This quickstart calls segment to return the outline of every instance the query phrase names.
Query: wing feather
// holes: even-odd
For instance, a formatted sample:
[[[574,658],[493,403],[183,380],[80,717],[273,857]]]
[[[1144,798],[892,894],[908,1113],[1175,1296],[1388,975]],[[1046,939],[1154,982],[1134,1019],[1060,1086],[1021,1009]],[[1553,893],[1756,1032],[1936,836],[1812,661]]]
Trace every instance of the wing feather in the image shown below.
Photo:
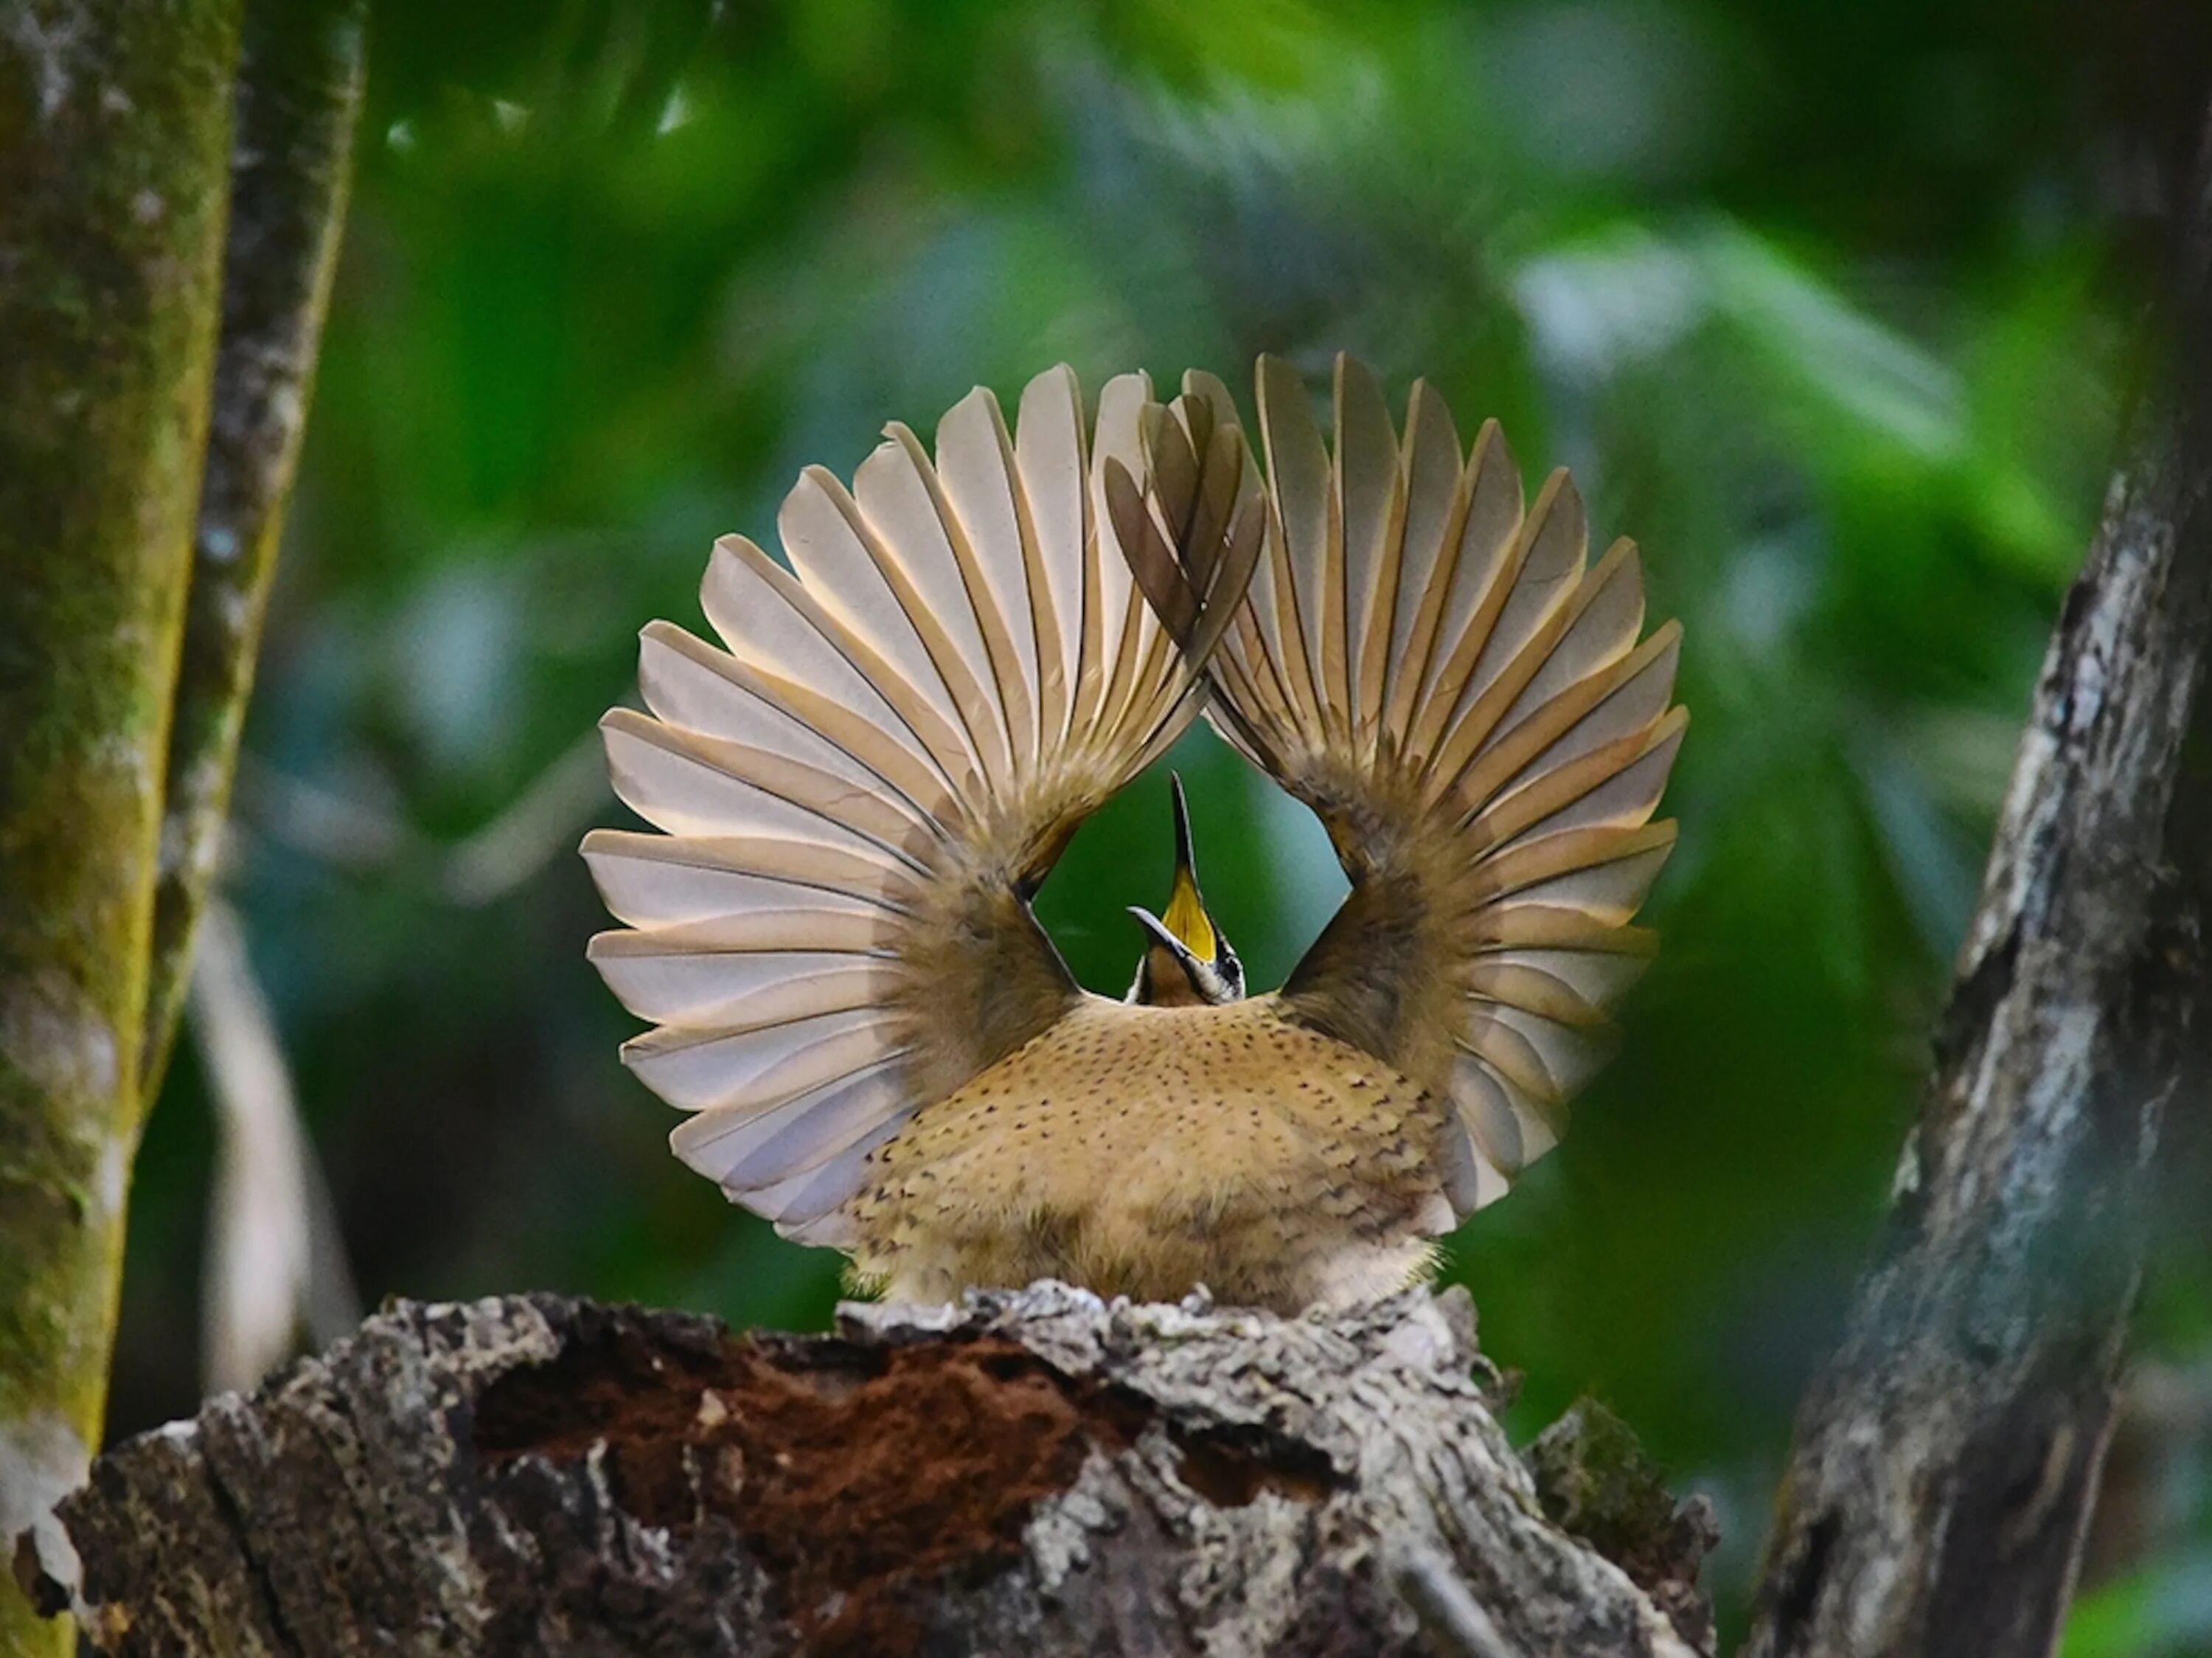
[[[861,1067],[889,1058],[899,1049],[902,1022],[895,1011],[868,1008],[736,1029],[662,1027],[630,1039],[623,1049],[623,1060],[662,1098],[686,1110],[763,1108],[786,1102]]]
[[[1063,367],[1036,376],[1021,398],[1014,454],[1035,541],[1030,588],[1036,605],[1034,623],[1039,664],[1042,736],[1048,745],[1067,736],[1081,661],[1085,625],[1084,582],[1088,469],[1080,393],[1073,374]]]
[[[1520,477],[1500,430],[1491,421],[1482,428],[1467,466],[1468,492],[1447,585],[1438,570],[1425,585],[1442,597],[1424,661],[1418,697],[1390,712],[1394,728],[1407,731],[1409,759],[1431,753],[1445,722],[1458,705],[1471,671],[1514,581],[1524,548],[1521,533],[1526,520]]]
[[[865,539],[907,619],[950,691],[971,741],[989,773],[1003,776],[1011,771],[1011,740],[1006,710],[993,692],[987,647],[932,486],[928,463],[911,430],[894,422],[888,437],[856,472],[852,496],[873,533]]]
[[[839,724],[854,735],[853,748],[872,750],[904,774],[907,769],[891,751],[901,750],[937,779],[949,801],[965,797],[977,787],[978,777],[971,749],[944,698],[942,680],[908,679],[863,635],[824,609],[818,594],[742,536],[718,540],[701,591],[704,613],[729,647],[733,669],[826,736]],[[811,509],[821,491],[805,479],[785,503],[787,515],[797,503]],[[857,735],[863,730],[879,734],[874,742]],[[830,716],[833,709],[845,711],[842,722]]]
[[[876,1127],[899,1115],[906,1105],[906,1092],[893,1055],[842,1074],[763,1108],[722,1105],[704,1110],[678,1126],[672,1136],[672,1146],[685,1161],[725,1182],[735,1173],[762,1186],[773,1186],[809,1173]]]
[[[1578,496],[1564,472],[1554,473],[1523,525],[1516,550],[1508,558],[1497,604],[1482,607],[1491,619],[1478,649],[1464,640],[1453,652],[1453,662],[1473,657],[1450,699],[1451,711],[1431,753],[1431,787],[1447,784],[1498,725],[1502,716],[1545,663],[1572,620],[1583,570],[1586,537]]]
[[[892,756],[879,752],[874,758],[883,769],[817,731],[791,710],[759,690],[730,657],[666,623],[649,623],[641,635],[640,690],[649,710],[663,723],[715,738],[748,741],[840,778],[858,790],[884,789],[921,823],[935,824],[929,804],[939,796],[927,773],[908,771]],[[925,798],[920,802],[888,772],[904,775]]]
[[[1410,393],[1404,444],[1407,503],[1398,565],[1390,571],[1394,612],[1385,664],[1385,686],[1382,705],[1383,723],[1395,729],[1409,729],[1408,704],[1421,686],[1443,602],[1451,588],[1469,503],[1469,472],[1449,409],[1431,387],[1418,381]],[[1408,562],[1426,578],[1416,585],[1406,582],[1404,571]],[[1486,427],[1480,443],[1492,440],[1495,427]]]
[[[614,873],[636,864],[716,869],[815,887],[866,900],[896,911],[908,911],[921,888],[912,868],[875,849],[856,850],[811,839],[792,839],[755,833],[721,837],[678,837],[597,829],[586,837],[580,850],[592,869],[620,881],[629,877]]]
[[[1027,907],[1079,820],[1183,730],[1205,696],[1204,664],[1235,615],[1265,539],[1265,505],[1234,425],[1221,433],[1202,391],[1161,410],[1138,375],[1109,382],[1091,436],[1073,375],[1059,368],[1030,382],[1011,436],[994,397],[979,389],[939,423],[934,459],[897,424],[846,487],[820,467],[804,471],[778,515],[788,570],[742,537],[718,542],[701,594],[725,651],[661,623],[641,636],[640,680],[649,715],[617,709],[602,722],[617,794],[665,834],[594,832],[582,850],[619,930],[595,938],[588,954],[619,999],[655,1027],[624,1046],[624,1059],[647,1086],[692,1114],[671,1137],[678,1155],[796,1237],[851,1241],[844,1206],[866,1178],[868,1156],[914,1116],[1060,1018],[1080,993]],[[1158,546],[1140,488],[1147,438],[1170,434],[1176,535],[1205,525],[1201,580]]]
[[[1451,1101],[1452,1116],[1433,1154],[1442,1183],[1461,1213],[1498,1197],[1565,1129],[1565,1106],[1611,1051],[1612,1009],[1650,961],[1654,936],[1630,923],[1674,843],[1674,825],[1653,821],[1686,719],[1669,705],[1680,636],[1671,622],[1645,639],[1643,575],[1633,544],[1621,540],[1589,567],[1586,513],[1571,479],[1558,471],[1525,508],[1518,472],[1496,424],[1485,422],[1466,456],[1444,399],[1424,383],[1413,388],[1401,436],[1371,375],[1344,359],[1336,367],[1334,454],[1322,444],[1302,381],[1286,363],[1262,358],[1256,378],[1269,517],[1257,573],[1207,672],[1216,696],[1208,715],[1229,740],[1325,820],[1352,889],[1281,993],[1290,1015],[1365,1049]],[[1188,485],[1169,467],[1154,480],[1157,509]]]
[[[1030,583],[1040,558],[1024,504],[1012,442],[996,399],[979,388],[950,411],[938,430],[936,465],[944,518],[981,625],[1022,769],[1034,769],[1041,757],[1039,636]],[[976,547],[1020,550],[1020,557],[981,558]]]
[[[1402,458],[1381,387],[1370,371],[1347,357],[1338,357],[1334,402],[1338,441],[1334,462],[1334,514],[1341,527],[1346,662],[1349,687],[1347,706],[1359,710],[1357,742],[1370,759],[1383,704],[1385,659],[1392,635],[1407,507]]]
[[[1258,378],[1258,407],[1269,481],[1283,549],[1275,596],[1287,637],[1295,626],[1303,648],[1310,710],[1323,726],[1348,703],[1345,635],[1342,531],[1334,509],[1331,464],[1304,382],[1288,362],[1263,357]]]
[[[903,927],[906,911],[860,893],[760,873],[733,860],[714,860],[715,845],[703,841],[640,836],[629,839],[677,849],[684,856],[661,856],[612,844],[605,838],[585,850],[603,899],[618,921],[656,934],[679,929],[717,930],[712,936],[729,936],[744,923],[763,931],[775,918],[802,916],[824,929],[824,948],[868,950],[892,948]]]
[[[902,1129],[910,1113],[898,1111],[815,1167],[791,1178],[750,1191],[744,1201],[774,1222],[784,1234],[803,1243],[848,1248],[858,1241],[857,1230],[844,1207],[852,1192],[865,1182],[868,1155]],[[713,1174],[712,1167],[701,1165],[701,1172]]]
[[[944,762],[957,755],[983,775],[1004,758],[1004,732],[994,728],[975,674],[934,607],[945,603],[945,573],[933,567],[944,538],[917,531],[927,505],[914,506],[898,448],[886,442],[862,465],[851,493],[822,467],[808,467],[779,515],[779,532],[793,570],[816,607],[836,622],[851,655],[856,648],[884,667],[872,677]],[[908,567],[884,545],[884,534],[913,536],[928,549]]]
[[[801,838],[817,834],[836,844],[878,846],[919,869],[934,837],[933,826],[915,815],[910,804],[884,791],[858,788],[836,773],[817,769],[772,750],[672,728],[624,708],[610,711],[601,723],[616,794],[641,815],[668,832],[713,834],[733,817],[763,829]]]
[[[586,953],[626,1009],[642,1018],[659,1023],[742,1027],[870,1006],[896,987],[896,966],[890,958],[856,952],[808,951],[740,951],[677,945],[633,931],[599,934]]]

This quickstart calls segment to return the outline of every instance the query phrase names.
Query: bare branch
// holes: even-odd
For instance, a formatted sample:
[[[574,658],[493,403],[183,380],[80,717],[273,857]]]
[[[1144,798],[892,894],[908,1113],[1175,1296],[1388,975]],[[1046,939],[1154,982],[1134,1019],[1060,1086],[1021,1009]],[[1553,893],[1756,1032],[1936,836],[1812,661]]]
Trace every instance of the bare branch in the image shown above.
[[[246,8],[237,88],[220,340],[167,763],[150,980],[141,1073],[149,1098],[161,1083],[188,978],[192,936],[219,853],[237,751],[281,530],[304,424],[343,212],[362,71],[364,0],[252,0]]]
[[[299,1352],[303,1333],[325,1342],[351,1328],[361,1314],[337,1233],[337,1219],[303,1124],[273,1015],[252,965],[236,916],[217,900],[208,905],[193,964],[191,1021],[209,1078],[217,1119],[218,1150],[204,1275],[202,1365],[208,1393],[251,1387]]]

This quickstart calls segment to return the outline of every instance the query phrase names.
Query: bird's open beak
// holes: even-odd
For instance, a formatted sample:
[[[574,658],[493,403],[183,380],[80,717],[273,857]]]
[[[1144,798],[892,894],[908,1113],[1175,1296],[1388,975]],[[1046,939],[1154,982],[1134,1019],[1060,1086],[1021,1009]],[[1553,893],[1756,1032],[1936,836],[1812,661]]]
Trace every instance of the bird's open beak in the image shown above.
[[[1170,902],[1159,920],[1160,929],[1175,938],[1191,956],[1210,963],[1217,958],[1217,934],[1205,907],[1195,879],[1189,820],[1183,789],[1178,775],[1170,774],[1176,838],[1176,863]]]
[[[1204,959],[1194,958],[1188,945],[1164,920],[1142,906],[1127,905],[1127,912],[1136,919],[1158,946],[1164,948],[1172,955],[1187,962]]]

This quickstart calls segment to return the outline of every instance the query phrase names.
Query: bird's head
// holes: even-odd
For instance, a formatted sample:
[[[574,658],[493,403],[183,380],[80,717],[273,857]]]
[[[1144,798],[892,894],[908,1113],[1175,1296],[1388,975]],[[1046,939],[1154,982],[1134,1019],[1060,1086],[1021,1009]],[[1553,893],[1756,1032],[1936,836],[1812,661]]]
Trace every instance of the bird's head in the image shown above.
[[[1195,881],[1188,808],[1179,777],[1170,776],[1176,837],[1176,863],[1170,897],[1164,915],[1158,917],[1138,905],[1129,911],[1150,936],[1126,1001],[1152,1006],[1218,1005],[1243,998],[1245,991],[1243,971],[1239,959],[1206,911]]]

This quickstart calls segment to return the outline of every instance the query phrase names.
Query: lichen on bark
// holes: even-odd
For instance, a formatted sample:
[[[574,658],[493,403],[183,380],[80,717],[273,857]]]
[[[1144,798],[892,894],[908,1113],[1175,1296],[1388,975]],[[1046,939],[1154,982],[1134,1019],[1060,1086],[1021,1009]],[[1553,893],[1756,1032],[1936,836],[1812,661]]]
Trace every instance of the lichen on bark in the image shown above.
[[[112,0],[25,0],[0,12],[0,337],[9,356],[0,385],[0,1437],[27,1443],[30,1423],[96,1444],[104,1406],[128,1170],[143,1115],[138,1076],[162,776],[187,557],[207,413],[230,146],[229,84],[237,51],[237,0],[190,0],[157,8]],[[0,1650],[64,1651],[67,1632],[38,1621],[9,1576],[0,1575]]]
[[[169,741],[141,1076],[149,1098],[159,1090],[188,981],[194,936],[221,853],[235,765],[278,546],[307,411],[348,190],[353,134],[362,92],[365,0],[246,0],[237,84],[231,196],[213,398]]]

